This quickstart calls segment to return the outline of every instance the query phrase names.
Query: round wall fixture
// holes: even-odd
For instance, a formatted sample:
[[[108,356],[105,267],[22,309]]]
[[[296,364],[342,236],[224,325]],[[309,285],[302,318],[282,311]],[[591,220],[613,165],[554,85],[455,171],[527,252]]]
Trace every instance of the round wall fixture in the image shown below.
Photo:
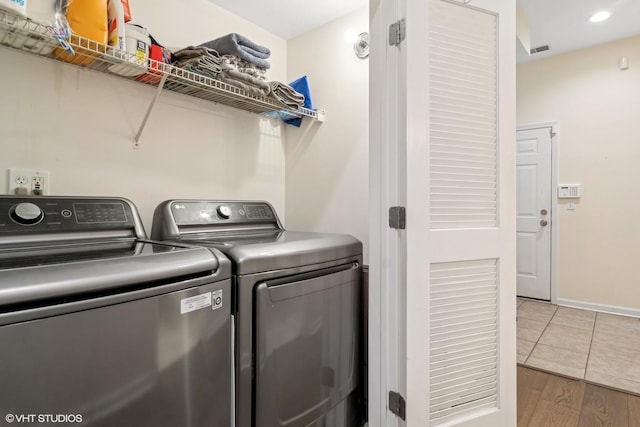
[[[355,53],[358,58],[365,58],[369,56],[369,32],[363,32],[358,35],[358,39],[353,45]]]

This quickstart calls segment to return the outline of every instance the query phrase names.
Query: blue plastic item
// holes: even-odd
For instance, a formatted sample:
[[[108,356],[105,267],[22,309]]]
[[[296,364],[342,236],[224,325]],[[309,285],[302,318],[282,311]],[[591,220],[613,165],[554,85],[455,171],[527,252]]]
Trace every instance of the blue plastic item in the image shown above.
[[[305,75],[294,81],[289,84],[293,89],[304,96],[305,100],[302,107],[309,109],[313,109],[309,86],[307,76]],[[285,120],[285,123],[293,126],[300,127],[302,122],[302,118],[294,118],[292,119]]]

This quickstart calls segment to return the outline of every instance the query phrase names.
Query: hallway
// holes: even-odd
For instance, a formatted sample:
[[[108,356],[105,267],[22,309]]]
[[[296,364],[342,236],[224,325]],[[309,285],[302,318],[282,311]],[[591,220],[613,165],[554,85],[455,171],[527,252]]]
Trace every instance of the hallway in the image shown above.
[[[640,323],[640,319],[558,306],[543,302],[522,299],[518,299],[517,318],[517,347],[519,364],[570,377],[640,395]]]

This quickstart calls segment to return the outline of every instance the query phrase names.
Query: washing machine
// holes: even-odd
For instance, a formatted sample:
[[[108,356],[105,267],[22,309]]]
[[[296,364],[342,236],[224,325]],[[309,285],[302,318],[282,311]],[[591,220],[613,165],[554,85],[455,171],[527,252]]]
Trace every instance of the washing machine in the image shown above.
[[[231,314],[231,262],[220,253],[198,247],[148,241],[134,204],[123,198],[71,197],[0,197],[0,418],[8,423],[36,425],[78,425],[96,427],[229,427],[233,421],[233,326]]]
[[[350,235],[289,231],[284,229],[273,207],[265,201],[170,200],[158,205],[154,214],[151,239],[202,246],[221,250],[233,264],[236,330],[236,427],[359,426],[362,420],[361,381],[361,291],[362,243]]]

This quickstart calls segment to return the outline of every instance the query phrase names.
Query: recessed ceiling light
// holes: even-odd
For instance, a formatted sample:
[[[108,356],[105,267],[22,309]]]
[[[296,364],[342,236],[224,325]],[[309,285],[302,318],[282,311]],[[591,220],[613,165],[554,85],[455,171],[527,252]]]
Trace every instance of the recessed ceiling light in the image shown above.
[[[609,18],[611,14],[607,11],[599,11],[594,14],[589,18],[590,22],[595,23],[603,21]]]

